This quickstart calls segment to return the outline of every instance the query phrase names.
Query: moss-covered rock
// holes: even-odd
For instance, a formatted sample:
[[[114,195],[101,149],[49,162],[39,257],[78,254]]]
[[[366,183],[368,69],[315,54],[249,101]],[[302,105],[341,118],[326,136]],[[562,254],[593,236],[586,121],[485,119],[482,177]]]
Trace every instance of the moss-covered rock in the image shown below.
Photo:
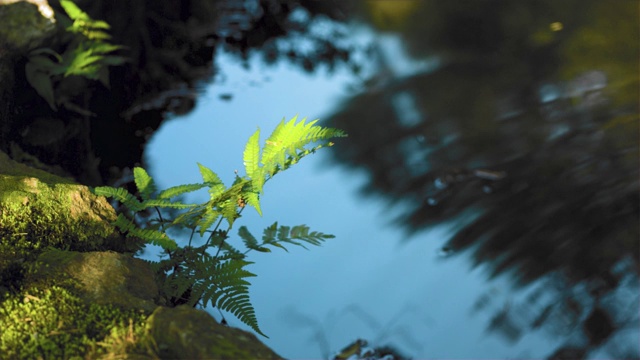
[[[164,307],[151,265],[133,257],[133,252],[125,252],[127,242],[110,223],[116,218],[114,210],[104,198],[93,195],[88,188],[63,178],[16,163],[0,151],[0,359],[276,359],[281,358],[248,332],[220,325],[206,312],[185,307],[171,309]]]
[[[0,336],[0,350],[17,358],[70,358],[75,356],[117,358],[201,359],[282,359],[277,354],[263,344],[252,333],[220,325],[206,312],[189,307],[168,308],[154,304],[160,296],[150,265],[129,255],[112,252],[79,252],[49,249],[42,253],[29,269],[23,282],[24,288],[20,293],[9,297],[1,306],[6,310],[0,313],[0,328],[7,329],[4,335]],[[37,320],[24,321],[37,312]]]
[[[68,284],[70,279],[76,294],[86,302],[104,305],[114,305],[127,309],[135,309],[150,313],[157,307],[156,303],[160,301],[158,287],[154,279],[154,274],[150,266],[142,260],[133,258],[132,256],[113,252],[79,252],[51,249],[44,252],[39,256],[33,269],[27,277],[26,281],[38,282],[42,280],[59,282],[65,280]]]
[[[145,314],[131,310],[127,311],[110,305],[88,304],[65,288],[54,285],[46,288],[30,287],[19,294],[14,294],[0,303],[0,353],[3,359],[51,359],[114,358],[118,355],[135,354],[149,358],[156,358],[152,344],[144,340],[144,330]]]
[[[115,211],[104,198],[93,195],[88,187],[75,184],[69,179],[60,177],[14,162],[4,153],[0,152],[0,269],[5,261],[32,258],[49,246],[58,248],[82,251],[111,250],[122,252],[136,250],[139,245],[130,241],[126,242],[111,224],[116,217]]]
[[[24,264],[35,260],[40,253],[49,247],[82,251],[103,251],[107,250],[122,251],[134,251],[140,244],[123,238],[111,223],[116,217],[115,211],[105,199],[92,194],[88,187],[75,184],[72,180],[53,175],[41,170],[35,169],[13,161],[4,153],[0,151],[0,300],[9,289],[18,288],[24,274]]]
[[[242,330],[227,327],[218,323],[206,312],[183,305],[173,308],[159,307],[147,320],[148,334],[153,338],[160,356],[167,359],[282,359],[278,355],[259,341],[254,335]]]

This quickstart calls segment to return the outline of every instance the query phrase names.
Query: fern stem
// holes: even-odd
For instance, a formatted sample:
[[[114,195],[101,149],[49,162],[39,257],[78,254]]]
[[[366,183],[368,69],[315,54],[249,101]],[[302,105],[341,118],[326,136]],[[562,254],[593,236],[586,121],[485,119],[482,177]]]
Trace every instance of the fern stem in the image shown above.
[[[206,248],[209,246],[210,242],[214,235],[217,231],[220,225],[223,220],[223,217],[220,218],[220,219],[213,230],[212,230],[210,235],[205,244],[203,247],[203,251],[206,251]],[[217,253],[215,254],[217,255],[213,258],[217,257],[218,253],[220,252],[220,248],[222,245],[222,243],[221,243]],[[231,228],[230,226],[228,230],[227,228],[227,233]]]
[[[216,306],[215,307],[218,311],[222,319],[220,323],[224,325],[227,325],[227,323],[226,319],[223,314],[221,310]]]
[[[220,252],[223,244],[225,240],[224,236],[221,240],[215,255],[214,258],[214,260],[217,259]]]
[[[154,208],[156,211],[160,220],[160,222],[161,228],[163,232],[167,232],[165,230],[164,224],[164,220],[159,209],[159,207],[155,206],[154,207]]]
[[[227,230],[226,229],[225,235],[218,246],[218,248],[214,257],[214,260],[217,259],[222,249],[223,244],[226,239],[226,234],[228,234],[232,228],[231,224]],[[222,220],[222,217],[216,226],[216,228],[207,241],[207,246],[208,244],[210,239],[212,238],[215,231],[220,224]],[[244,209],[245,208],[241,208],[238,212],[238,216],[241,214]],[[206,245],[204,248],[206,249]]]
[[[189,242],[188,246],[191,247],[193,237],[195,233],[196,229],[195,226],[192,230],[189,240]]]

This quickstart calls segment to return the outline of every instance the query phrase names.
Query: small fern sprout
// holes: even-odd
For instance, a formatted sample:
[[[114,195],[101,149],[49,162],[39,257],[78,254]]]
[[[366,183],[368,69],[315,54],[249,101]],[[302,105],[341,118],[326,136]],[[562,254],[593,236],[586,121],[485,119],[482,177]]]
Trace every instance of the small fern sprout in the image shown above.
[[[226,242],[235,222],[247,206],[253,207],[261,216],[260,198],[266,182],[270,180],[278,173],[288,169],[305,157],[333,144],[329,139],[347,136],[340,130],[315,125],[317,120],[308,122],[294,118],[286,122],[282,120],[266,140],[264,146],[259,146],[260,129],[249,138],[243,153],[243,161],[246,174],[242,177],[236,169],[234,182],[228,187],[222,182],[217,174],[202,164],[198,164],[203,183],[179,185],[159,191],[150,175],[143,168],[134,168],[134,178],[138,196],[133,195],[123,188],[98,187],[93,190],[97,194],[113,198],[124,205],[133,216],[119,214],[115,224],[125,235],[162,247],[168,257],[151,264],[159,276],[161,290],[168,301],[173,305],[186,304],[205,307],[210,304],[220,310],[228,311],[259,334],[266,336],[259,328],[254,309],[249,299],[249,278],[257,276],[244,268],[252,263],[245,259],[249,251],[270,252],[272,246],[288,251],[286,245],[305,247],[309,245],[318,246],[334,236],[311,230],[307,225],[290,226],[278,226],[277,222],[266,228],[260,241],[243,225],[238,230],[238,234],[247,250],[242,251]],[[188,204],[178,200],[182,195],[207,187],[209,200],[199,204]],[[166,233],[175,228],[191,230],[187,245],[182,247]],[[152,209],[158,216],[141,227],[134,222],[135,214]],[[165,218],[169,212],[178,213],[173,219]],[[197,246],[199,236],[202,245]]]

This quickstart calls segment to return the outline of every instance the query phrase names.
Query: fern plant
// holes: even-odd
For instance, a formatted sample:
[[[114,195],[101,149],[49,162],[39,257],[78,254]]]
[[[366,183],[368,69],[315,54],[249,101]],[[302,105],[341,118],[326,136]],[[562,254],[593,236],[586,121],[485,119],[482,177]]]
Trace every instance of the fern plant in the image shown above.
[[[110,28],[109,24],[103,21],[93,19],[79,8],[71,0],[61,0],[60,4],[70,18],[65,18],[59,15],[61,22],[67,24],[66,30],[71,36],[71,40],[64,52],[60,54],[49,48],[39,48],[32,51],[29,55],[29,59],[25,67],[26,78],[30,84],[47,102],[53,110],[57,110],[57,105],[60,100],[54,93],[54,86],[68,76],[76,75],[92,80],[98,80],[109,88],[108,66],[120,65],[126,62],[125,58],[112,53],[123,48],[123,46],[109,43],[110,36],[107,32]],[[64,104],[69,108],[82,112],[78,107],[68,103]]]
[[[249,251],[269,252],[275,247],[287,250],[286,246],[318,245],[334,236],[311,230],[305,224],[291,227],[274,224],[264,230],[260,241],[243,225],[238,230],[238,234],[247,249],[243,251],[227,243],[228,234],[246,206],[252,206],[261,216],[260,198],[263,193],[264,184],[280,172],[286,170],[303,158],[321,148],[334,145],[329,139],[346,136],[342,131],[315,125],[317,120],[308,122],[294,118],[289,121],[282,121],[275,129],[261,148],[259,144],[260,130],[256,131],[248,140],[243,155],[245,175],[241,176],[236,172],[235,181],[228,187],[222,182],[217,174],[202,164],[198,164],[203,183],[179,185],[160,191],[156,187],[154,180],[144,169],[137,167],[133,170],[138,196],[133,195],[123,188],[96,187],[94,193],[116,199],[128,210],[119,214],[115,224],[127,237],[140,239],[163,248],[166,258],[152,264],[158,273],[161,288],[169,303],[176,305],[183,304],[207,306],[209,303],[221,310],[229,311],[240,320],[264,336],[258,325],[254,309],[249,299],[247,279],[256,275],[244,268],[252,263],[245,259]],[[181,195],[207,187],[210,200],[197,204],[186,204],[179,200]],[[190,234],[187,245],[182,248],[167,232],[172,229],[188,229]],[[135,221],[135,215],[151,209],[158,216],[139,227]],[[165,218],[162,209],[169,209],[178,214],[172,219]]]

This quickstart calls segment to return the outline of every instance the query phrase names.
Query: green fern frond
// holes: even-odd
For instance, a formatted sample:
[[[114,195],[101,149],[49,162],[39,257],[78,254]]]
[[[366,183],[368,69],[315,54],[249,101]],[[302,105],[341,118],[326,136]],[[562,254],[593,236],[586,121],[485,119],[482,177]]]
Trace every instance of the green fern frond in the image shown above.
[[[298,162],[301,158],[330,143],[321,144],[312,149],[308,149],[304,147],[314,142],[324,141],[334,137],[342,137],[347,135],[339,129],[325,128],[316,125],[317,119],[306,123],[306,118],[298,122],[296,116],[287,122],[283,119],[276,127],[266,141],[260,157],[259,144],[259,129],[248,139],[243,155],[243,160],[247,177],[251,180],[252,190],[259,195],[263,190],[264,183],[268,178]]]
[[[199,230],[200,236],[204,236],[205,233],[212,225],[222,214],[219,212],[211,208],[207,208],[203,216],[196,222],[196,226]]]
[[[76,4],[69,0],[60,0],[60,4],[63,8],[69,17],[73,20],[81,20],[88,21],[92,19],[76,5]]]
[[[258,247],[258,242],[256,238],[250,233],[246,227],[247,226],[241,226],[238,231],[238,234],[242,239],[244,243],[247,248],[254,249]]]
[[[204,204],[197,205],[185,212],[179,215],[172,221],[171,226],[184,226],[190,228],[195,228],[198,222],[206,212],[208,208],[206,203]]]
[[[325,234],[320,232],[309,232],[309,227],[305,225],[299,225],[292,228],[287,226],[282,226],[278,227],[278,223],[276,222],[264,230],[261,244],[253,244],[250,239],[245,240],[245,236],[247,236],[248,230],[244,234],[239,234],[248,248],[260,251],[258,248],[262,248],[267,245],[278,247],[286,251],[289,251],[282,243],[290,244],[302,247],[306,249],[308,248],[302,243],[306,243],[315,246],[319,246],[327,239],[335,237],[329,234]]]
[[[277,222],[275,222],[275,223],[264,229],[263,234],[262,241],[263,239],[263,245],[269,245],[280,248],[288,252],[288,249],[282,245],[277,242],[276,238],[278,231]]]
[[[302,247],[308,250],[304,245],[300,243],[295,241],[290,237],[289,233],[290,227],[286,226],[280,226],[278,230],[278,235],[277,237],[279,242],[287,243]]]
[[[197,163],[204,183],[209,187],[210,187],[209,191],[211,200],[213,200],[225,191],[226,187],[217,174],[210,169],[203,165],[199,163]]]
[[[92,19],[87,13],[83,11],[75,4],[71,1],[67,0],[61,0],[60,3],[63,8],[69,17],[69,18],[73,20],[73,24],[67,29],[68,31],[82,34],[91,40],[102,40],[109,39],[110,35],[102,30],[110,30],[110,25],[104,21]]]
[[[116,50],[125,49],[126,47],[122,45],[118,45],[112,44],[105,42],[92,42],[91,45],[91,49],[94,54],[97,54],[106,55],[109,53],[116,51]]]
[[[78,45],[79,46],[71,51],[70,56],[66,56],[64,64],[66,70],[63,76],[67,77],[73,75],[82,76],[95,81],[98,77],[98,70],[103,67],[100,62],[104,57],[103,55],[95,53],[92,48],[93,44],[86,42]]]
[[[241,226],[239,229],[238,234],[241,238],[247,248],[251,250],[255,250],[261,252],[271,252],[270,249],[265,247],[258,244],[258,240],[253,236],[245,226]]]
[[[298,123],[294,123],[290,128],[287,141],[287,155],[292,156],[296,156],[296,149],[302,149],[307,144],[314,141],[323,140],[319,137],[315,140],[310,139],[311,135],[316,131],[314,130],[321,127],[315,126],[313,125],[319,120],[314,120],[310,122],[305,124],[306,118]]]
[[[237,203],[230,200],[224,203],[221,207],[221,213],[223,217],[227,222],[230,228],[231,227],[232,227],[234,222],[239,216],[237,208]]]
[[[203,284],[201,289],[193,289],[201,293],[202,307],[206,307],[209,302],[220,309],[231,312],[234,315],[241,321],[263,336],[267,337],[259,328],[255,311],[249,299],[249,294],[248,287],[250,284],[245,278],[257,276],[243,268],[252,263],[241,260],[232,260],[218,263],[212,266],[210,261],[206,261],[208,257],[203,257],[204,261],[198,264],[197,268],[203,272],[198,274],[198,278],[202,280],[198,285]]]
[[[141,202],[133,195],[123,188],[115,188],[104,186],[106,187],[98,187],[94,188],[94,193],[97,195],[114,198],[121,203],[134,212],[138,212],[145,209],[152,207],[183,209],[193,208],[195,204],[185,204],[178,202],[172,202],[168,199],[162,198],[145,200]],[[147,178],[139,173],[140,177],[137,186],[140,186],[147,191],[155,191],[152,183],[143,181],[151,179],[150,177]],[[151,196],[149,192],[143,196]]]
[[[173,202],[168,199],[150,199],[142,202],[142,206],[145,208],[155,207],[164,208],[183,209],[187,209],[191,208],[195,206],[195,204],[186,204],[178,202]]]
[[[207,186],[207,184],[185,184],[171,187],[162,191],[158,195],[158,199],[167,199],[178,196],[201,189]]]
[[[182,299],[183,295],[193,286],[193,275],[188,271],[190,270],[180,266],[176,271],[176,267],[171,267],[172,272],[163,279],[160,284],[161,288],[165,295],[169,297],[169,299],[173,298],[173,301],[180,300],[191,300],[189,299]]]
[[[286,153],[286,146],[285,141],[287,137],[285,131],[291,127],[287,125],[295,121],[298,117],[295,117],[285,124],[284,118],[277,126],[265,142],[262,151],[261,165],[264,167],[263,172],[267,175],[273,175],[276,169],[278,164],[284,164]]]
[[[259,195],[262,191],[265,180],[265,175],[259,161],[260,155],[259,140],[260,130],[258,129],[250,138],[245,147],[243,155],[243,162],[247,176],[250,180],[250,188],[245,193],[244,199],[246,203],[255,208],[259,215],[262,216],[259,199]]]
[[[259,140],[260,130],[258,129],[249,139],[245,147],[243,154],[243,161],[245,168],[246,174],[249,178],[254,179],[259,178],[264,176],[260,168],[259,159],[260,155],[260,151]]]
[[[263,149],[261,162],[264,174],[270,176],[274,175],[276,171],[284,167],[289,157],[294,158],[298,157],[297,150],[304,150],[306,145],[336,137],[343,137],[347,135],[341,130],[330,128],[325,128],[315,125],[316,120],[306,123],[306,117],[296,124],[297,116],[286,122],[283,119],[266,141]]]
[[[161,246],[163,249],[170,250],[175,250],[178,244],[165,233],[154,229],[141,229],[129,219],[122,214],[119,214],[114,224],[118,228],[129,237],[134,237],[142,239],[155,245]]]
[[[233,185],[222,193],[208,202],[209,206],[214,206],[218,209],[231,228],[235,219],[239,217],[237,209],[243,198],[242,193],[248,182],[248,180],[241,180]]]
[[[247,256],[246,255],[228,243],[229,242],[223,241],[221,247],[222,252],[223,250],[223,254],[218,256],[218,261],[223,261],[229,259],[241,260],[245,258]]]
[[[317,231],[309,232],[309,227],[305,225],[294,226],[291,230],[290,235],[291,239],[298,239],[308,243],[312,245],[319,246],[326,240],[331,238],[335,238],[335,236],[330,234],[325,234]]]
[[[139,212],[145,208],[143,204],[134,196],[127,191],[126,189],[122,188],[115,188],[107,186],[93,188],[96,195],[98,195],[113,198],[126,206],[126,207],[135,212]]]
[[[157,190],[154,181],[150,175],[143,168],[139,167],[135,167],[133,171],[135,184],[143,200],[147,200],[151,198],[152,194]]]
[[[243,194],[245,202],[256,210],[261,217],[262,215],[262,211],[261,211],[259,195],[257,192],[249,191],[248,191]]]
[[[85,25],[89,28],[96,29],[100,29],[109,30],[111,27],[107,22],[99,20],[96,20],[90,19],[90,23]]]
[[[107,40],[111,39],[111,35],[108,33],[104,31],[99,30],[95,30],[93,26],[89,27],[86,27],[81,30],[82,34],[86,36],[88,39],[96,41]]]

